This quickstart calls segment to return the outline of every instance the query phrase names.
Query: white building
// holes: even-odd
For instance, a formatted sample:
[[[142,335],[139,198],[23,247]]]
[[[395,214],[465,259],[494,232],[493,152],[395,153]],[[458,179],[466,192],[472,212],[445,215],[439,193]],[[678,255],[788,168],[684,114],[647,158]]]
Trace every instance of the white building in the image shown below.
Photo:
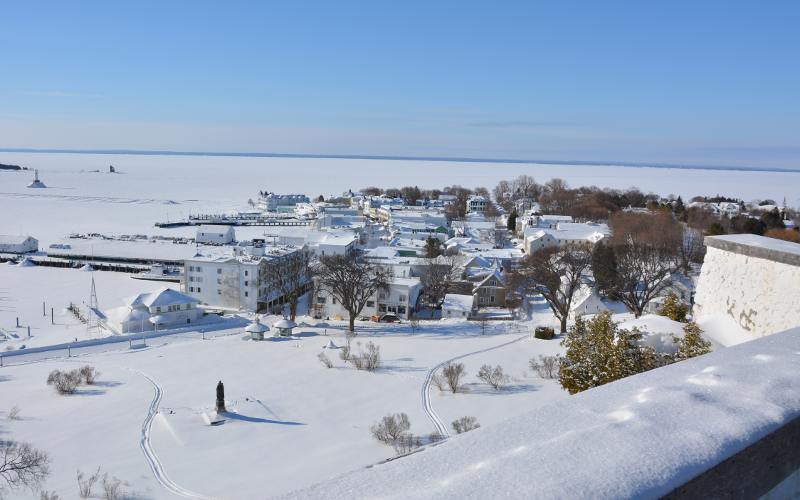
[[[442,305],[442,318],[455,318],[468,319],[472,313],[474,308],[474,297],[471,295],[446,294]]]
[[[28,235],[0,235],[0,253],[11,253],[20,254],[32,252],[36,252],[38,249],[38,240]]]
[[[572,299],[569,316],[571,321],[580,316],[597,314],[609,310],[593,287],[583,283],[575,292]]]
[[[468,198],[466,208],[468,213],[485,213],[488,201],[484,196],[477,195],[473,195]]]
[[[277,211],[281,207],[293,207],[296,205],[304,203],[310,203],[310,199],[306,195],[300,194],[291,194],[281,195],[270,192],[260,191],[259,193],[258,208],[263,211],[272,212]]]
[[[197,228],[195,239],[197,243],[208,244],[215,244],[219,245],[224,244],[229,244],[235,241],[235,232],[233,226],[207,225],[202,225]]]
[[[524,233],[524,244],[526,252],[531,254],[544,248],[555,246],[580,245],[591,247],[611,234],[607,225],[598,223],[567,223],[563,222],[557,224],[555,228],[547,228],[543,229],[532,227],[527,228]]]
[[[126,299],[124,306],[113,309],[107,312],[106,325],[116,332],[121,334],[166,329],[178,328],[194,322],[203,317],[203,311],[197,308],[198,300],[175,290],[167,288],[162,288],[154,292],[144,293]]]
[[[422,289],[422,285],[419,278],[395,278],[391,279],[387,289],[376,292],[366,304],[365,308],[361,311],[360,316],[369,318],[375,316],[380,318],[387,314],[393,314],[402,319],[409,319],[415,310]],[[314,298],[313,312],[315,317],[322,318],[347,319],[350,315],[335,298],[326,290],[320,288]]]
[[[236,247],[233,254],[228,253],[204,255],[199,254],[184,261],[183,291],[203,304],[223,309],[240,310],[255,312],[270,311],[286,302],[280,291],[272,289],[269,285],[268,276],[273,272],[279,272],[281,267],[300,257],[301,248],[288,246],[267,246],[258,241],[254,246],[243,248]],[[310,288],[311,284],[310,280],[304,287]]]

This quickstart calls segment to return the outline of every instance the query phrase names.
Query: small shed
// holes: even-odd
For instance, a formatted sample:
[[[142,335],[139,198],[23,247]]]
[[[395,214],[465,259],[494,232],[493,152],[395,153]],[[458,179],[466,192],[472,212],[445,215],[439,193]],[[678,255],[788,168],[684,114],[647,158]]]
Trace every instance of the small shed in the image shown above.
[[[288,337],[293,335],[293,329],[297,326],[295,322],[285,318],[276,322],[273,327],[277,329],[277,335],[280,336]]]
[[[245,332],[249,334],[252,340],[264,340],[264,333],[270,329],[268,327],[260,322],[258,317],[256,316],[250,324],[245,328]]]
[[[197,243],[212,244],[227,244],[232,243],[235,239],[235,233],[232,226],[210,225],[203,225],[198,226],[195,239]]]

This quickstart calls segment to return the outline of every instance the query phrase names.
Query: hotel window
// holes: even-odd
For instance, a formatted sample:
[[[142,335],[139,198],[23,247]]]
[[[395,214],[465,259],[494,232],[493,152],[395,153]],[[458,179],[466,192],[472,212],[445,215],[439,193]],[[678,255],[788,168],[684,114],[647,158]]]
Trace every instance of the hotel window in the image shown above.
[[[222,269],[220,268],[217,269],[217,274],[222,274]]]
[[[199,287],[198,286],[196,290],[199,294],[201,292],[201,288]]]
[[[366,306],[372,308],[375,306],[375,302],[373,301],[367,301]]]
[[[245,297],[248,297],[249,295],[247,291],[244,292]]]
[[[246,280],[245,279],[244,286],[249,286],[249,282]]]
[[[248,276],[248,272],[250,271],[246,270],[244,272],[244,276]]]

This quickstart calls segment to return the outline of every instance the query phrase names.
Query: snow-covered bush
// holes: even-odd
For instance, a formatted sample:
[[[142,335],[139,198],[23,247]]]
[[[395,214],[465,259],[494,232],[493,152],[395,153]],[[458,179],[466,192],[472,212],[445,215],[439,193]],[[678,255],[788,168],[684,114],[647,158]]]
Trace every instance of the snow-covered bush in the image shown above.
[[[119,500],[125,496],[125,493],[122,488],[122,481],[115,477],[105,473],[102,478],[101,486],[102,486],[104,500]]]
[[[55,492],[45,491],[41,491],[40,494],[40,500],[60,500],[60,496]]]
[[[333,367],[333,363],[329,357],[323,352],[322,352],[318,354],[318,358],[321,363],[327,368],[331,368]]]
[[[357,370],[373,371],[380,367],[381,362],[380,347],[369,341],[366,346],[366,350],[361,350],[359,345],[359,353],[351,357],[351,361]]]
[[[677,345],[677,351],[672,358],[675,361],[680,361],[705,354],[711,351],[711,343],[705,340],[702,336],[702,331],[695,322],[690,322],[683,328],[684,332],[683,338],[673,340]]]
[[[93,494],[93,488],[97,481],[101,479],[100,467],[98,467],[97,471],[91,475],[87,476],[80,470],[77,471],[77,479],[79,490],[79,497],[83,499],[90,498]]]
[[[48,385],[53,385],[58,393],[63,395],[68,394],[73,394],[82,381],[81,377],[78,370],[74,370],[69,372],[63,372],[59,370],[54,370],[48,375],[47,382]]]
[[[456,433],[459,434],[470,431],[476,429],[480,427],[480,425],[475,417],[469,416],[465,416],[457,419],[453,421],[451,425]]]
[[[374,438],[383,443],[392,445],[405,433],[410,429],[410,422],[406,413],[398,413],[396,414],[390,414],[386,416],[377,424],[372,426],[370,430]]]
[[[534,333],[534,337],[538,339],[549,340],[554,338],[555,332],[553,328],[540,326],[535,328]]]
[[[408,453],[421,446],[422,445],[421,438],[409,433],[402,433],[393,443],[393,447],[398,455],[403,455]]]
[[[85,365],[79,369],[79,374],[84,383],[88,385],[93,385],[100,374],[95,368],[89,365]]]
[[[463,364],[464,363],[447,363],[442,369],[442,375],[447,386],[453,394],[462,391],[461,381],[466,374],[467,373]]]
[[[658,313],[674,321],[681,322],[686,322],[686,317],[689,311],[688,306],[680,301],[678,297],[675,293],[670,293],[665,299],[663,304]]]
[[[351,360],[351,345],[348,337],[348,341],[346,345],[341,348],[339,352],[339,356],[342,361],[347,362]]]
[[[604,312],[587,321],[579,317],[562,342],[567,351],[559,370],[559,380],[563,388],[573,394],[663,365],[667,360],[657,354],[652,347],[640,345],[642,334],[636,329],[630,330],[620,329],[613,320],[609,312]]]
[[[17,406],[13,406],[9,411],[7,416],[8,420],[19,420],[21,419],[20,415],[21,409]]]
[[[538,360],[534,358],[530,359],[529,363],[531,370],[535,371],[541,378],[549,379],[553,379],[558,377],[561,360],[559,356],[549,356],[539,355]]]
[[[502,368],[499,364],[493,368],[489,365],[483,365],[478,372],[478,378],[490,385],[495,389],[499,390],[509,383],[509,376],[504,373]]]

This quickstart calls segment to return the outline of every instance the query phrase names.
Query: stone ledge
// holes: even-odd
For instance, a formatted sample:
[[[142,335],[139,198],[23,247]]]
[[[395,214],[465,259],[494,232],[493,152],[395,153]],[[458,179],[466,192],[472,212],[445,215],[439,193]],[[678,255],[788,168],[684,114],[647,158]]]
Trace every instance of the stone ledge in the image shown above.
[[[764,259],[784,264],[800,267],[800,244],[792,243],[756,235],[729,235],[725,236],[709,236],[705,238],[705,244],[710,247],[746,256]]]

